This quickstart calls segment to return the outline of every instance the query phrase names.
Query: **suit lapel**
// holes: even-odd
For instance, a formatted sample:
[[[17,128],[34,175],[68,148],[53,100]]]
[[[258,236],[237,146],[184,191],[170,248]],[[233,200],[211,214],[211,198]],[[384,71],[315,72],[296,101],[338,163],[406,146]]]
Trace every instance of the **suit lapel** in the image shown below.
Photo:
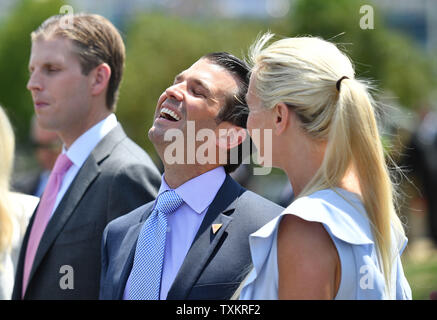
[[[121,252],[122,258],[121,256],[120,261],[124,261],[121,272],[119,280],[115,289],[113,299],[117,300],[121,300],[125,289],[128,278],[132,269],[136,248],[137,241],[143,225],[149,216],[153,208],[154,201],[150,206],[146,208],[144,213],[140,221],[136,224],[131,226],[126,233],[123,240],[120,246],[124,250],[128,251],[127,257]],[[116,261],[112,262],[116,264]]]
[[[228,175],[223,184],[209,208],[190,249],[167,295],[167,300],[178,299],[187,299],[190,291],[200,276],[207,264],[211,255],[221,241],[220,241],[225,234],[226,230],[233,218],[229,216],[235,209],[235,201],[245,190]],[[219,230],[214,234],[211,228],[212,224],[222,224]]]
[[[54,242],[66,223],[74,212],[78,204],[84,195],[88,188],[99,175],[100,171],[99,165],[108,157],[116,145],[127,136],[119,123],[115,128],[108,133],[96,146],[80,169],[52,216],[41,239],[40,244],[37,250],[32,268],[29,277],[29,285],[32,278],[44,257]]]
[[[37,250],[31,272],[29,278],[29,283],[45,255],[52,245],[75,209],[90,184],[96,179],[100,172],[94,158],[91,155],[84,164],[59,204],[48,224],[44,233],[41,239],[40,244]]]

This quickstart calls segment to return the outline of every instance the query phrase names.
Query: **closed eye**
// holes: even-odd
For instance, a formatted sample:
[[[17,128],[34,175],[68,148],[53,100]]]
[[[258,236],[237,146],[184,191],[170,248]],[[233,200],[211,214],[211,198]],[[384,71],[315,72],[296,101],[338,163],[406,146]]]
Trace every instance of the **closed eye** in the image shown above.
[[[201,97],[206,98],[206,96],[203,92],[203,91],[197,89],[193,89],[192,91],[195,96],[197,96]]]
[[[60,69],[56,68],[47,68],[47,70],[46,68],[47,72],[52,73],[60,71]]]
[[[54,64],[48,63],[43,65],[43,71],[47,73],[54,73],[60,71],[61,69],[60,67]]]
[[[188,84],[192,86],[192,91],[194,95],[205,98],[209,98],[211,96],[211,92],[209,89],[202,81],[195,80]]]

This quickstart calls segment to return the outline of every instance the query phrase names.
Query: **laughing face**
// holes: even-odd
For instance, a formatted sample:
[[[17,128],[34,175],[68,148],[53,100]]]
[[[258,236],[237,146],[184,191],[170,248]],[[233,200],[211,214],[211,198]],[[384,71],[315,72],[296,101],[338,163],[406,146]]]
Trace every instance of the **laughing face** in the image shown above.
[[[169,142],[164,140],[165,132],[170,129],[177,129],[181,130],[185,138],[187,137],[187,125],[188,121],[194,121],[196,133],[202,129],[218,130],[219,125],[216,120],[218,113],[225,104],[227,97],[237,94],[238,88],[237,82],[231,74],[223,68],[206,59],[200,59],[188,69],[177,75],[172,86],[166,89],[160,97],[157,104],[155,115],[154,122],[149,132],[149,137],[160,155]]]

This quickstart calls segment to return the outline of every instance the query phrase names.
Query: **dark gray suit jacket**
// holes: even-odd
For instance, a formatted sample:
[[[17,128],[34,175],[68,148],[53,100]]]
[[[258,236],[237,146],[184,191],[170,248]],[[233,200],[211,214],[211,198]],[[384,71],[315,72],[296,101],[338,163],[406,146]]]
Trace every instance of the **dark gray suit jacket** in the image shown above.
[[[190,249],[168,293],[167,299],[175,299],[179,300],[188,299],[229,299],[237,288],[244,277],[250,269],[251,259],[248,239],[249,235],[280,213],[283,208],[256,194],[243,188],[228,175],[208,210]],[[142,226],[153,208],[153,201],[110,223],[105,230],[102,245],[102,265],[100,299],[122,299],[126,283],[132,268],[137,239]],[[218,223],[224,224],[214,235],[211,226]]]
[[[100,268],[100,248],[103,230],[110,221],[136,208],[145,202],[153,200],[157,195],[161,179],[160,173],[148,155],[142,149],[126,136],[120,124],[116,126],[98,144],[84,163],[54,213],[46,228],[37,251],[31,272],[27,289],[24,299],[97,299],[99,294]],[[12,299],[21,299],[24,258],[30,231],[35,216],[30,221],[23,242],[18,263]],[[73,289],[66,288],[60,284],[69,273],[63,267],[73,271]],[[71,286],[71,281],[67,283]]]

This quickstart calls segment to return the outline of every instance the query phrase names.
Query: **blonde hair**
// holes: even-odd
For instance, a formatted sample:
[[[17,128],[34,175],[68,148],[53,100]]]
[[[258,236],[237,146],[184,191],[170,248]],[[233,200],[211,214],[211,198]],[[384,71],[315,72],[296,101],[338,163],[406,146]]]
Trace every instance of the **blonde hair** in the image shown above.
[[[90,71],[102,63],[107,63],[111,69],[111,74],[106,95],[106,103],[109,110],[115,111],[119,90],[120,83],[123,75],[125,58],[125,48],[123,40],[118,30],[108,19],[96,14],[76,13],[71,16],[71,25],[67,26],[62,24],[63,15],[56,15],[49,18],[42,23],[36,30],[31,33],[32,42],[41,37],[46,38],[50,36],[59,36],[72,41],[74,45],[74,51],[78,56],[81,66],[83,75],[88,75]]]
[[[13,226],[12,220],[10,215],[11,205],[9,198],[9,186],[13,163],[15,143],[14,134],[12,127],[6,114],[2,107],[0,105],[0,185],[0,253],[10,249],[12,240]]]
[[[304,188],[299,197],[305,196],[320,190],[338,187],[342,179],[351,168],[355,169],[360,185],[363,202],[373,233],[386,284],[386,290],[390,291],[391,270],[395,256],[392,248],[391,227],[404,234],[402,224],[397,216],[394,204],[394,189],[386,163],[380,135],[377,125],[373,101],[366,83],[355,78],[355,73],[350,59],[333,44],[316,37],[302,37],[281,39],[265,47],[274,34],[267,33],[260,37],[250,49],[249,58],[253,67],[252,76],[255,80],[255,91],[265,108],[272,108],[280,102],[286,103],[298,116],[302,128],[310,137],[327,143],[323,162],[313,178]],[[341,82],[337,81],[346,76]]]

